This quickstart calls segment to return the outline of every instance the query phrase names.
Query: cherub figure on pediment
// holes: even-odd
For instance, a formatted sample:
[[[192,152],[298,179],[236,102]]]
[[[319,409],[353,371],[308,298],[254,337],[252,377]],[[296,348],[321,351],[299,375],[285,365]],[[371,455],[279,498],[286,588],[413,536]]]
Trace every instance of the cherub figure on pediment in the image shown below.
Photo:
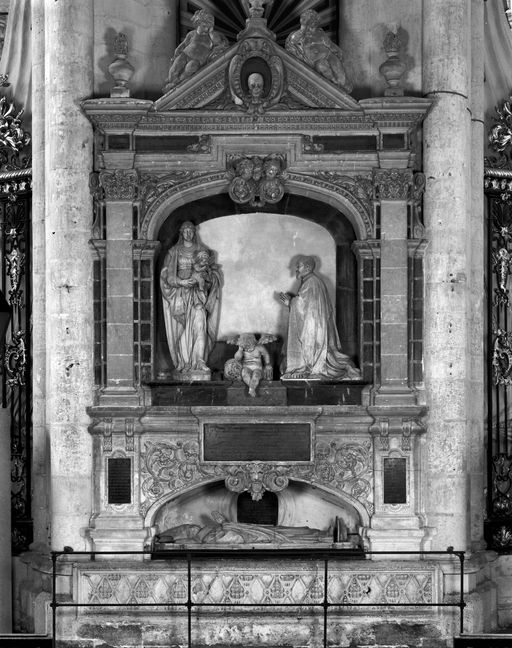
[[[317,12],[310,9],[301,14],[300,20],[301,28],[291,33],[286,40],[285,47],[287,51],[308,65],[334,84],[347,92],[351,92],[352,86],[346,75],[342,60],[342,54],[340,48],[331,41],[320,26],[320,18]]]
[[[195,29],[189,32],[182,43],[177,47],[171,60],[167,83],[163,90],[167,92],[194,74],[200,69],[223,53],[229,46],[227,39],[219,32],[214,29],[214,16],[204,9],[194,13],[192,19]]]

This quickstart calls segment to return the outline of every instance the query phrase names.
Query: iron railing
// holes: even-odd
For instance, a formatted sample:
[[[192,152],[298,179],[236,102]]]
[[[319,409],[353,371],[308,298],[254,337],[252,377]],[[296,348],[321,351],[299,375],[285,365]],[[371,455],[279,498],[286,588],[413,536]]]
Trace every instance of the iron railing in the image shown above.
[[[328,612],[333,609],[372,607],[387,608],[432,608],[460,608],[459,630],[462,635],[464,631],[464,570],[465,552],[448,547],[446,551],[376,551],[325,549],[264,549],[180,549],[165,551],[116,551],[80,552],[52,551],[52,598],[51,602],[53,647],[56,647],[57,609],[62,608],[153,608],[185,607],[187,611],[187,648],[192,648],[192,613],[194,609],[232,607],[243,608],[321,608],[323,617],[323,648],[328,648]],[[335,560],[363,560],[368,556],[398,556],[445,556],[457,558],[460,566],[460,590],[457,602],[449,603],[389,603],[368,603],[341,601],[333,602],[329,600],[328,589],[329,562]],[[150,559],[185,560],[187,567],[187,602],[141,603],[81,603],[59,600],[57,594],[57,567],[59,559],[64,555],[68,560],[76,556],[88,556],[93,562],[97,556],[142,556]],[[226,603],[201,603],[193,600],[192,585],[192,566],[195,561],[226,559],[249,559],[256,562],[261,558],[286,558],[323,561],[324,582],[323,587],[323,600],[319,603],[304,602],[296,603],[241,603],[230,601]]]

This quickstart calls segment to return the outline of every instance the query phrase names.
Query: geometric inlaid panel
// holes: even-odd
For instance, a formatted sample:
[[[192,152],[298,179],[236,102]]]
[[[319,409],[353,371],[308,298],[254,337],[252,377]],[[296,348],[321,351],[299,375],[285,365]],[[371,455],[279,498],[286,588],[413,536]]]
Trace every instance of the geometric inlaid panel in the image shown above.
[[[275,559],[273,568],[266,562],[260,565],[248,562],[218,560],[216,564],[192,565],[192,599],[194,603],[231,604],[319,604],[323,601],[324,591],[323,565],[302,562],[292,564]],[[330,566],[328,580],[328,598],[330,603],[359,604],[432,604],[438,601],[436,567],[429,565],[422,566],[402,564],[353,564],[341,566],[337,563]],[[106,568],[94,569],[79,567],[79,602],[83,604],[146,604],[183,605],[187,599],[187,571],[182,561],[174,569],[157,566],[153,568],[134,566],[130,569],[125,565],[115,570]]]

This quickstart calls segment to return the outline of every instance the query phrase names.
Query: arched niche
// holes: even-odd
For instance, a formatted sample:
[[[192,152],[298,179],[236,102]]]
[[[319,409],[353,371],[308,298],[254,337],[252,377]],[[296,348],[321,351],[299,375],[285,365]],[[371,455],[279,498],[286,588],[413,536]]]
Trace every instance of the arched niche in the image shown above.
[[[155,268],[156,320],[155,340],[156,346],[154,374],[162,380],[172,372],[172,366],[166,336],[159,279],[165,255],[168,249],[177,242],[181,223],[191,220],[198,228],[202,242],[218,254],[217,262],[221,265],[225,279],[222,295],[219,340],[246,330],[254,332],[276,332],[282,336],[286,331],[287,310],[278,303],[275,293],[281,291],[292,291],[298,285],[294,278],[295,259],[302,254],[310,254],[317,259],[317,272],[325,280],[336,308],[337,324],[343,351],[359,363],[359,348],[357,262],[351,248],[356,236],[353,226],[345,215],[336,207],[308,197],[287,194],[279,204],[258,209],[234,204],[226,193],[203,197],[174,209],[163,222],[158,233],[161,249]],[[234,348],[218,341],[208,361],[215,378],[219,378],[225,361],[234,354]],[[282,342],[277,342],[270,350],[274,360],[275,378],[278,377],[279,355]],[[240,309],[239,317],[233,317],[232,309]]]
[[[368,515],[363,506],[343,493],[335,492],[300,481],[291,480],[287,488],[272,495],[277,498],[277,524],[281,526],[317,528],[323,530],[329,529],[337,517],[341,518],[348,530],[355,534],[361,526],[369,525]],[[212,481],[192,488],[186,491],[165,498],[153,504],[146,517],[145,526],[154,527],[160,532],[185,524],[204,526],[212,523],[211,515],[212,511],[219,511],[228,521],[239,522],[237,510],[238,499],[241,495],[227,490],[223,481]]]

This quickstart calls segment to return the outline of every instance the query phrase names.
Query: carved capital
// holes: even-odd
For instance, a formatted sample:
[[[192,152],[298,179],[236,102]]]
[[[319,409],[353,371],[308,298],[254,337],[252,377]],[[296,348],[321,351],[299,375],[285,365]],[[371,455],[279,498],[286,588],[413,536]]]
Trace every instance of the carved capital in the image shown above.
[[[117,201],[132,201],[137,197],[138,185],[138,173],[134,170],[117,170],[113,171],[102,171],[99,175],[99,185],[103,188],[106,200]]]
[[[280,466],[273,466],[257,462],[238,466],[231,466],[226,471],[227,475],[225,479],[226,488],[232,492],[239,493],[246,491],[250,493],[253,500],[257,501],[261,499],[265,491],[276,492],[282,491],[288,486],[289,480],[290,467]]]
[[[411,198],[412,187],[414,186],[412,169],[374,169],[373,176],[375,199],[380,200],[396,200],[405,201]]]

